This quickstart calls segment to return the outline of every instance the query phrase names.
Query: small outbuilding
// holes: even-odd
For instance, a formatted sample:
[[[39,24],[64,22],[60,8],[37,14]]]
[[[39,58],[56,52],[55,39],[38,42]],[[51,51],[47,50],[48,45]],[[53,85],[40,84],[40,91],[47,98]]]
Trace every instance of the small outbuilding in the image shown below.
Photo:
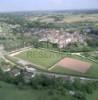
[[[16,67],[15,67],[11,69],[10,74],[10,75],[15,77],[21,74],[20,70],[21,71],[22,70]]]

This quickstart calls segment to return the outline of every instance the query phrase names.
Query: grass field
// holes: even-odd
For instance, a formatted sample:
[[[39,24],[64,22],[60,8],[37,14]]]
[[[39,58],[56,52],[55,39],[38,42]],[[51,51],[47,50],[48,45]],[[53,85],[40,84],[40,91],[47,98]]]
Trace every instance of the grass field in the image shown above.
[[[92,65],[89,70],[85,73],[81,73],[71,70],[70,70],[66,68],[60,67],[62,66],[57,66],[50,70],[50,71],[60,73],[66,74],[79,75],[87,76],[92,77],[98,77],[98,64],[88,60],[89,59],[84,59],[78,56],[71,56],[71,58],[74,58],[82,61],[86,61],[92,63]]]
[[[26,51],[21,53],[15,56],[17,57],[25,60],[30,62],[41,66],[42,68],[47,69],[52,66],[56,63],[61,59],[63,58],[63,55],[62,55],[58,53],[51,52],[48,50],[37,49],[33,48],[32,50]]]
[[[54,67],[51,71],[54,72],[65,74],[78,75],[82,76],[80,75],[85,76],[94,77],[98,77],[98,65],[96,63],[96,66],[92,67],[85,73],[81,73],[67,69],[64,68],[59,66]]]
[[[92,95],[87,95],[87,100],[98,100],[98,90],[95,90]]]
[[[89,60],[89,59],[74,55],[69,55],[65,54],[57,53],[44,49],[37,49],[33,48],[32,50],[26,51],[21,53],[15,56],[17,57],[25,60],[38,65],[42,67],[38,67],[40,68],[51,71],[51,72],[55,72],[60,73],[67,74],[80,75],[94,77],[98,77],[98,64],[94,62]],[[90,68],[86,73],[81,73],[71,70],[70,70],[66,68],[62,68],[61,66],[57,66],[53,67],[57,62],[64,58],[64,57],[68,57],[73,58],[78,60],[87,62],[92,64]]]
[[[48,90],[45,89],[41,90],[35,90],[31,88],[23,89],[22,90],[17,88],[16,86],[2,82],[0,80],[0,100],[56,100],[54,99],[55,95],[53,96],[49,95]],[[69,96],[64,96],[58,95],[57,99],[58,97],[58,100],[65,100],[66,97],[66,100],[71,100]]]
[[[36,90],[29,88],[25,89],[21,89],[23,90],[17,88],[16,86],[9,84],[8,84],[4,82],[1,82],[0,80],[0,100],[56,100],[56,99],[53,98],[55,97],[59,98],[57,100],[65,100],[66,97],[66,100],[72,100],[72,98],[66,95],[67,96],[55,95],[57,96],[53,95],[49,95],[48,90],[44,89],[45,90]],[[98,90],[97,90],[95,91],[94,91],[92,95],[87,95],[86,100],[98,100]]]

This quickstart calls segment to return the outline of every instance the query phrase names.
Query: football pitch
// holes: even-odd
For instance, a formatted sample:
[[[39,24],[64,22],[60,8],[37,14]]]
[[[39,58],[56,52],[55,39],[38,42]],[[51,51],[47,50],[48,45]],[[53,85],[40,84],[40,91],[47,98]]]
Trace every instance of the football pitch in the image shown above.
[[[85,58],[80,57],[75,55],[66,55],[65,53],[57,52],[46,49],[37,48],[33,48],[30,50],[28,50],[20,53],[14,56],[16,57],[24,60],[36,65],[37,67],[37,68],[46,70],[46,71],[59,73],[66,74],[76,75],[85,76],[94,77],[98,77],[98,64]]]
[[[63,55],[59,53],[52,52],[48,50],[38,49],[33,48],[32,50],[25,51],[15,56],[17,57],[30,62],[33,64],[35,64],[42,67],[43,69],[47,69],[55,64],[60,60],[62,59],[64,55]]]

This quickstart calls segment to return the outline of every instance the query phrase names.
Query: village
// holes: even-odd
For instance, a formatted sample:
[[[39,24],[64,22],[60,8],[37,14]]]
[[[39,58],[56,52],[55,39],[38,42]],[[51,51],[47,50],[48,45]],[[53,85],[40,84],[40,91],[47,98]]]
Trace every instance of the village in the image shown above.
[[[53,30],[49,29],[51,30],[45,29],[47,30],[44,29],[42,30],[40,30],[38,34],[39,35],[41,39],[39,39],[39,42],[47,42],[47,41],[51,43],[59,45],[58,46],[58,48],[65,48],[70,44],[77,43],[77,42],[82,44],[86,44],[85,39],[86,41],[86,37],[79,32],[81,31],[74,31],[73,33],[64,31],[65,30],[54,30],[56,29]]]

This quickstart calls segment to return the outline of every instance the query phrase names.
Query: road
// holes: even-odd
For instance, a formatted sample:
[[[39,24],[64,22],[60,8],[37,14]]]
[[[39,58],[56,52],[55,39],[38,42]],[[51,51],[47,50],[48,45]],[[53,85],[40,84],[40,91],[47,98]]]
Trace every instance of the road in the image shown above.
[[[63,78],[67,79],[65,78],[70,79],[74,79],[87,80],[88,81],[89,80],[94,81],[98,81],[98,78],[93,78],[89,77],[91,78],[87,77],[77,76],[71,75],[59,74],[48,72],[37,72],[38,75],[42,75],[51,76],[55,77],[54,76],[58,78],[60,77]]]

